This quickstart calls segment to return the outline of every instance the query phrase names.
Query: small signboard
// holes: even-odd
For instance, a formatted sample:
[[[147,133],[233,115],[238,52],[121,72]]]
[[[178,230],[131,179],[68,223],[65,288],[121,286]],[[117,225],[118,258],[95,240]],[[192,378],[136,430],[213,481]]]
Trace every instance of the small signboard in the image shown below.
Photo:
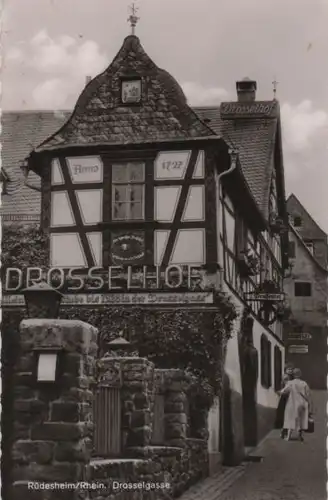
[[[288,352],[292,354],[304,354],[308,353],[308,345],[290,345],[288,348]]]
[[[145,293],[101,293],[64,294],[62,302],[62,306],[100,306],[121,305],[125,306],[134,305],[157,306],[180,305],[211,305],[214,301],[214,297],[212,292],[153,292],[152,291]],[[3,295],[1,302],[2,307],[25,307],[24,295],[16,295]]]
[[[298,332],[292,332],[288,334],[288,338],[291,340],[310,340],[312,339],[312,335],[308,333]]]
[[[272,293],[258,292],[260,293],[254,292],[250,292],[245,294],[248,300],[255,301],[262,301],[260,302],[267,301],[276,302],[280,301],[284,301],[285,297],[285,293]]]

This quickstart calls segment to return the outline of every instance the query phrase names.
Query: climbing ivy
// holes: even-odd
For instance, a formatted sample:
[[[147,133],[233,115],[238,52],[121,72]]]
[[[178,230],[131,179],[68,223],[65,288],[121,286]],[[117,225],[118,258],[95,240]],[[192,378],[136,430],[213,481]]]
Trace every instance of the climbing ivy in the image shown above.
[[[61,308],[61,318],[79,319],[98,327],[100,352],[104,352],[109,341],[117,337],[121,331],[138,350],[140,355],[152,361],[160,368],[177,368],[184,369],[192,375],[195,382],[190,387],[193,396],[204,406],[210,407],[214,397],[220,394],[227,341],[232,335],[233,323],[237,316],[235,308],[228,296],[219,291],[213,289],[215,309],[199,311],[183,308],[177,308],[173,310],[146,310],[139,307],[116,307],[102,308],[88,307],[82,308],[67,306]],[[46,237],[39,228],[31,227],[29,228],[5,228],[3,236],[3,247],[2,258],[3,270],[7,267],[47,267],[47,242]],[[23,318],[22,313],[5,311],[3,317],[4,334],[9,334],[8,327],[18,329],[19,321]],[[200,285],[196,285],[196,289],[202,289]]]

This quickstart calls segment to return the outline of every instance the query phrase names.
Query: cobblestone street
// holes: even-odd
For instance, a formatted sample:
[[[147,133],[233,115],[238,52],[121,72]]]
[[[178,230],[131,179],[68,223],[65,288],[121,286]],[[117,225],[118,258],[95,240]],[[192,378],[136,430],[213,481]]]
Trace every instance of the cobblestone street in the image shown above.
[[[215,477],[205,481],[202,485],[198,485],[182,496],[180,500],[326,500],[326,391],[313,391],[314,406],[315,434],[305,434],[305,443],[294,440],[287,442],[280,439],[278,430],[273,430],[253,454],[264,458],[261,462],[253,462],[234,468],[226,469]]]

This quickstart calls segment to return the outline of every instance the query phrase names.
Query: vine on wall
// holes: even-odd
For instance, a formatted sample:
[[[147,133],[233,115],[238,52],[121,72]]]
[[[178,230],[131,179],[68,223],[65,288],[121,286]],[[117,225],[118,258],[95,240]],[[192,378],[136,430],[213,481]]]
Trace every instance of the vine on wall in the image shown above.
[[[99,333],[100,355],[106,351],[106,343],[115,338],[122,332],[138,350],[140,355],[152,361],[160,368],[179,368],[188,371],[194,378],[195,382],[190,388],[192,395],[204,405],[210,408],[214,397],[220,394],[227,341],[231,337],[234,321],[237,315],[234,305],[226,295],[213,289],[215,310],[207,311],[197,311],[185,308],[177,308],[173,310],[146,310],[139,307],[110,307],[106,308],[84,307],[61,307],[61,318],[79,319],[98,327]],[[46,268],[47,263],[47,239],[40,229],[34,227],[26,228],[12,228],[4,228],[2,260],[3,268],[10,267],[24,268],[29,266]],[[8,329],[17,328],[25,313],[5,311],[3,315],[3,335],[10,335]]]

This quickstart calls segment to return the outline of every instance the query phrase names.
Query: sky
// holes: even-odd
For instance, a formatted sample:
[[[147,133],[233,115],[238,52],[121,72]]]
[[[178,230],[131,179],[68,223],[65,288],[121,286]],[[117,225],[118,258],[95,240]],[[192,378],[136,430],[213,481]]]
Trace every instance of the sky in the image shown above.
[[[182,86],[191,105],[218,105],[222,100],[236,100],[235,82],[246,76],[256,80],[258,86],[257,99],[273,99],[273,80],[278,81],[277,95],[281,108],[283,139],[283,147],[287,195],[293,191],[322,228],[328,233],[328,28],[328,0],[137,0],[139,20],[137,33],[145,50],[158,66],[170,72]],[[2,25],[2,110],[54,109],[71,109],[84,86],[86,76],[95,76],[108,66],[120,48],[124,38],[131,32],[127,21],[130,2],[126,0],[3,0]]]

